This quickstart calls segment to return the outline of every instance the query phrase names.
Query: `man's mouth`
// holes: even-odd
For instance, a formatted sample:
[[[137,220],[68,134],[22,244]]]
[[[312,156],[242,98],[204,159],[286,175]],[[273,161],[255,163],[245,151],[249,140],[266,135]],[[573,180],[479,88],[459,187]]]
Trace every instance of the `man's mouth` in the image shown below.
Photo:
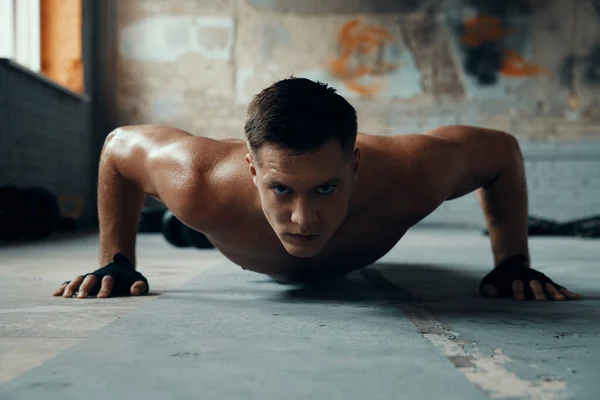
[[[319,235],[317,234],[300,234],[286,233],[285,236],[292,242],[301,243],[305,243],[313,241],[319,237]]]

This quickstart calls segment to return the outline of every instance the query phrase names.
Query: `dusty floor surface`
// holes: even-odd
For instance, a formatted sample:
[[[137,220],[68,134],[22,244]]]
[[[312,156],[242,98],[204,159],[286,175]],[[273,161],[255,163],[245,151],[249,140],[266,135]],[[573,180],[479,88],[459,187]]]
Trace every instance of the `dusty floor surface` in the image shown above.
[[[0,248],[0,399],[105,399],[109,398],[296,399],[431,399],[442,396],[446,399],[600,399],[600,240],[532,238],[531,245],[534,266],[584,298],[575,302],[523,302],[482,299],[477,292],[478,281],[490,270],[491,258],[488,239],[476,231],[414,229],[378,264],[335,282],[304,287],[278,284],[263,276],[241,270],[216,252],[171,248],[160,235],[140,235],[138,242],[138,267],[150,281],[152,295],[146,297],[78,300],[51,297],[51,292],[62,282],[94,268],[99,244],[96,235],[52,240],[36,245]]]

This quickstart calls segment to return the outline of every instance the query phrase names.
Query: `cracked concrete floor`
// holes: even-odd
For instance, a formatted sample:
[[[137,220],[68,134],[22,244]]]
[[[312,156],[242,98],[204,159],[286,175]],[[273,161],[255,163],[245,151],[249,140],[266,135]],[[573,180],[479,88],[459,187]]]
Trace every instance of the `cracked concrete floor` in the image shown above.
[[[76,300],[51,297],[52,291],[63,281],[94,268],[97,252],[97,235],[49,240],[40,244],[0,248],[0,399],[165,398],[271,398],[316,399],[392,398],[429,399],[441,396],[452,399],[506,398],[541,399],[597,399],[600,392],[600,336],[599,241],[570,238],[531,238],[533,266],[584,298],[580,301],[540,303],[482,299],[477,293],[478,280],[490,269],[491,259],[488,239],[476,231],[414,228],[388,255],[375,265],[339,281],[311,286],[279,285],[266,277],[239,269],[216,252],[172,248],[158,235],[139,235],[138,254],[140,269],[151,282],[151,297]]]

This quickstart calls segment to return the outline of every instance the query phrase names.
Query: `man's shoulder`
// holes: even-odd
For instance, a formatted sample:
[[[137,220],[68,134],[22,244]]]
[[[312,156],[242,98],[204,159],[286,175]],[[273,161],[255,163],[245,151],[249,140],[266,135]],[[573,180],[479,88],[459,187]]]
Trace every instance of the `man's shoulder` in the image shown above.
[[[244,155],[246,151],[246,146],[244,141],[239,139],[219,139],[208,137],[191,135],[188,139],[181,143],[180,149],[173,149],[173,151],[182,151],[182,157],[186,159],[190,162],[197,172],[199,172],[211,174],[213,169],[218,169],[224,166],[230,166],[244,160]]]
[[[409,133],[385,135],[376,135],[363,133],[359,133],[357,137],[357,147],[376,152],[383,155],[397,156],[407,152],[413,152],[415,148],[425,145],[432,139],[423,133]]]
[[[439,188],[444,185],[440,181],[446,158],[440,148],[446,146],[443,140],[423,134],[402,134],[393,136],[378,136],[361,139],[364,156],[361,165],[361,189],[368,193],[378,193],[373,198],[373,202],[381,213],[390,217],[411,223],[419,220],[425,215],[433,211],[441,202]]]
[[[357,145],[363,155],[363,166],[367,168],[374,167],[381,172],[382,168],[386,171],[385,176],[394,178],[396,174],[411,175],[417,172],[413,169],[419,165],[421,159],[428,156],[428,148],[431,144],[431,138],[421,134],[375,135],[360,134],[357,138]]]
[[[186,214],[192,226],[209,231],[219,230],[240,218],[254,208],[257,201],[257,196],[245,159],[247,149],[244,141],[236,139],[214,139],[203,137],[197,137],[192,140],[192,144],[189,150],[193,159],[190,163],[190,168],[194,177],[191,181],[189,190],[186,195]]]

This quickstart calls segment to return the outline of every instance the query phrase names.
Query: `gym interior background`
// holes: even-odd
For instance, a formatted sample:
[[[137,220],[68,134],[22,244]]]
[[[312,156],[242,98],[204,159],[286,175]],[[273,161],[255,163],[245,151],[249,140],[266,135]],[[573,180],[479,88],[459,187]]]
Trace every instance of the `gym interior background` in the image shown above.
[[[31,72],[24,69],[31,60],[0,62],[0,144],[0,183],[45,186],[61,198],[63,213],[74,216],[83,225],[95,224],[95,178],[98,155],[104,136],[113,128],[125,124],[164,123],[212,138],[242,137],[244,109],[251,96],[270,82],[291,75],[308,77],[333,84],[357,108],[362,132],[389,135],[420,132],[444,124],[470,124],[504,130],[518,137],[526,157],[531,215],[562,221],[598,214],[600,179],[600,21],[598,0],[516,0],[493,2],[470,0],[436,1],[319,1],[246,0],[128,0],[122,1],[46,0],[40,3],[41,62]],[[445,204],[422,223],[483,226],[483,219],[474,194]],[[12,23],[17,33],[15,40],[27,41],[24,28]]]
[[[97,227],[96,199],[97,163],[103,140],[113,128],[128,124],[156,123],[172,125],[198,135],[216,138],[243,138],[244,109],[253,94],[274,81],[294,74],[330,83],[358,109],[360,131],[391,136],[420,132],[440,125],[467,124],[504,130],[518,137],[526,160],[531,215],[560,222],[600,215],[600,1],[596,0],[331,0],[327,1],[307,0],[0,0],[0,186],[41,187],[55,195],[65,229],[88,231]],[[423,221],[422,225],[484,227],[483,217],[474,194],[446,203]],[[3,213],[3,230],[13,222]],[[147,207],[161,207],[149,199]]]

